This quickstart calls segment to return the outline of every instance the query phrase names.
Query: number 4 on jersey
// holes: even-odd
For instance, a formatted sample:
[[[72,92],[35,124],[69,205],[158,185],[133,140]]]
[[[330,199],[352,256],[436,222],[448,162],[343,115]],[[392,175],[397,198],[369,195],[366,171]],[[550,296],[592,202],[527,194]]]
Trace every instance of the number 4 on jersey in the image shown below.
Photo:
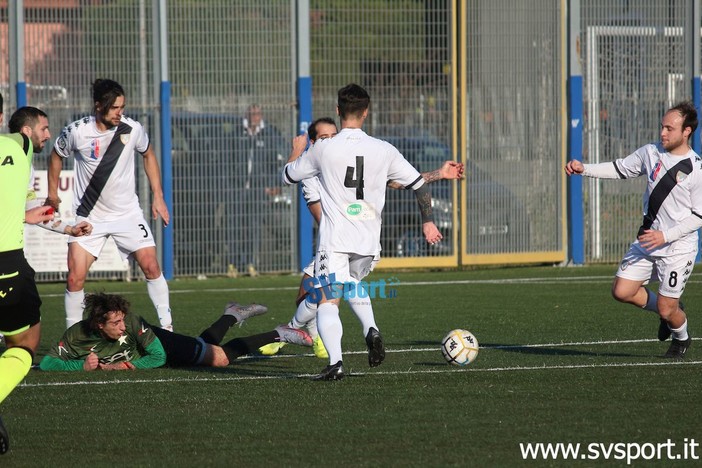
[[[356,156],[356,168],[349,166],[347,166],[346,174],[344,182],[344,186],[350,188],[356,188],[356,199],[359,200],[364,198],[364,156]],[[356,178],[354,178],[354,173],[356,174]]]

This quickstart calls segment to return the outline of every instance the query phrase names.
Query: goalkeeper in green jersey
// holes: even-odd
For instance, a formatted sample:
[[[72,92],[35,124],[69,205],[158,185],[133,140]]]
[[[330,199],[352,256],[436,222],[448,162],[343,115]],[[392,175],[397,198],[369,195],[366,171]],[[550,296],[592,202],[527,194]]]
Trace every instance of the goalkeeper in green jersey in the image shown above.
[[[228,365],[237,357],[255,352],[259,347],[272,341],[279,341],[312,347],[312,339],[306,332],[285,326],[280,326],[270,332],[234,339],[220,346],[219,344],[231,326],[253,316],[260,315],[268,311],[265,306],[254,304],[245,306],[232,302],[225,307],[223,315],[198,337],[187,336],[151,325],[138,315],[131,313],[128,301],[119,295],[99,293],[85,296],[85,310],[87,318],[69,327],[40,363],[40,369],[49,371],[64,370],[122,370],[154,368],[167,364],[171,366],[200,366],[223,367]]]

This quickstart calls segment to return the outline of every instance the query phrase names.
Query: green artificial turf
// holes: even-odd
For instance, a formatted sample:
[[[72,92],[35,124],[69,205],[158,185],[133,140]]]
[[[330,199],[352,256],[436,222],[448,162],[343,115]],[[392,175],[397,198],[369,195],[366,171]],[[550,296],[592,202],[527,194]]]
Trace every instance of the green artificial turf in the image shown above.
[[[313,382],[308,379],[328,364],[312,356],[309,349],[287,345],[276,358],[246,358],[225,369],[167,369],[114,372],[32,372],[0,407],[0,412],[11,437],[11,451],[0,458],[0,467],[68,466],[85,467],[118,466],[591,466],[605,463],[602,451],[611,450],[609,464],[625,464],[624,447],[632,456],[635,444],[677,443],[671,454],[683,454],[683,444],[691,440],[702,441],[700,379],[702,344],[695,339],[683,364],[662,359],[668,345],[655,340],[658,320],[654,314],[615,302],[609,294],[615,266],[514,268],[453,272],[374,273],[369,280],[394,279],[396,298],[374,300],[375,314],[389,353],[381,367],[369,368],[360,325],[346,304],[342,306],[344,361],[348,376],[341,382]],[[269,313],[232,329],[226,337],[264,332],[292,318],[299,276],[236,279],[180,280],[170,282],[175,331],[196,336],[219,316],[226,301],[259,302],[269,305]],[[64,328],[63,284],[39,285],[43,300],[42,343],[36,362],[60,335]],[[469,329],[482,345],[476,361],[465,368],[446,365],[438,346],[442,337],[453,328]],[[143,283],[89,282],[85,290],[125,293],[136,311],[155,323],[156,318]],[[520,443],[581,443],[578,460],[548,459],[523,460]],[[693,339],[702,334],[700,275],[692,275],[684,295]],[[699,463],[700,449],[688,453],[688,464]],[[664,449],[658,467],[686,461],[670,461]],[[591,443],[598,451],[586,451]]]

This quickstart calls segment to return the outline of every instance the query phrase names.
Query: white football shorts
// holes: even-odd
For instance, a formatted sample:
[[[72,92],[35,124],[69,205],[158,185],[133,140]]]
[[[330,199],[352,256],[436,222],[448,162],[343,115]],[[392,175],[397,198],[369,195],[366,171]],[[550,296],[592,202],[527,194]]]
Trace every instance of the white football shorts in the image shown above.
[[[311,262],[302,270],[303,274],[308,275],[306,276],[313,277],[314,275],[314,271],[315,261],[314,257]]]
[[[148,223],[141,212],[134,212],[130,216],[107,222],[97,222],[78,216],[75,223],[85,220],[90,222],[93,226],[92,234],[88,236],[74,237],[69,237],[68,243],[76,242],[93,256],[98,258],[108,238],[112,237],[119,251],[121,257],[124,261],[135,251],[148,247],[155,247],[154,237]]]
[[[339,283],[352,282],[358,282],[371,273],[380,259],[380,255],[371,256],[367,256],[350,253],[332,252],[324,250],[319,250],[316,255],[315,260],[315,277],[318,278],[334,275],[334,281]]]
[[[688,252],[662,257],[651,256],[640,247],[638,243],[633,243],[623,258],[616,274],[617,277],[634,281],[641,281],[646,284],[651,280],[660,282],[658,293],[666,297],[679,299],[682,295],[695,263],[697,251]]]

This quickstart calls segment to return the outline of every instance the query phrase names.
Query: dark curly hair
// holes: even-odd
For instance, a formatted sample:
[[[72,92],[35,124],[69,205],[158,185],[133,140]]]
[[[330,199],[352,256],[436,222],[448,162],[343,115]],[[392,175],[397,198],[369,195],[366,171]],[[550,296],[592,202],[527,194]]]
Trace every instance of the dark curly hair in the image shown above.
[[[99,325],[107,323],[109,313],[117,311],[122,311],[126,316],[129,312],[130,304],[123,296],[115,295],[101,292],[86,295],[84,300],[85,310],[84,315],[86,319],[84,322],[90,330],[94,331],[99,330]]]

